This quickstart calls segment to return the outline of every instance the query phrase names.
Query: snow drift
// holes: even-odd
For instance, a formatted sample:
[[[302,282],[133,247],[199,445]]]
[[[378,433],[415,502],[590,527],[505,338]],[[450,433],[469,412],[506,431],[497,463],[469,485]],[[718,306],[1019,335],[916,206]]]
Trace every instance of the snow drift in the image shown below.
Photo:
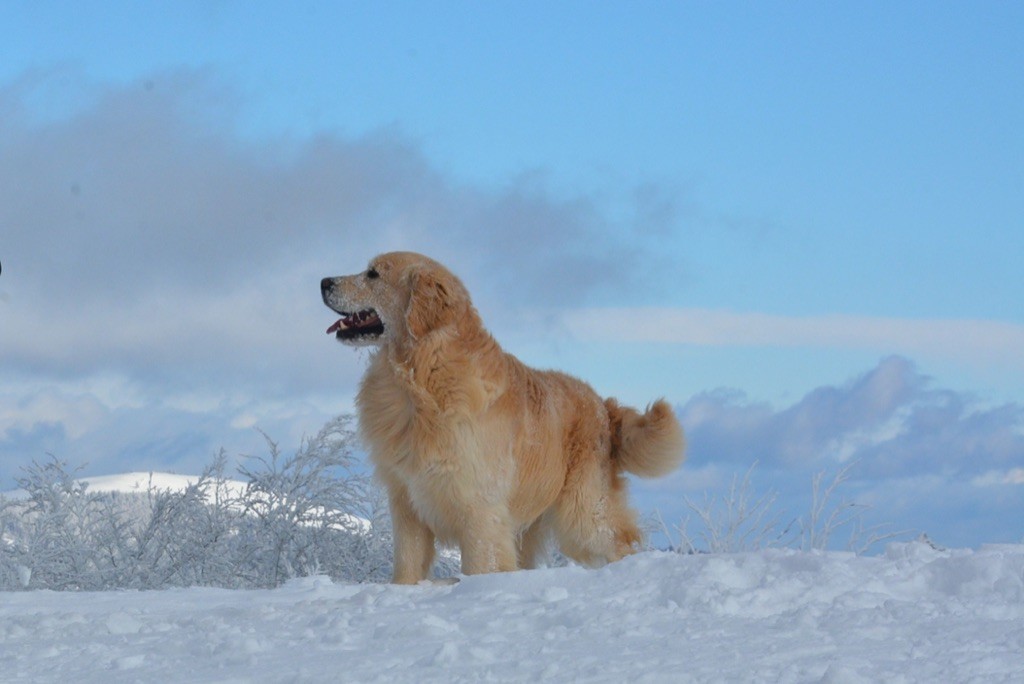
[[[773,550],[734,555],[643,553],[596,571],[572,567],[468,577],[455,586],[334,583],[324,577],[297,578],[274,590],[179,589],[154,592],[0,593],[0,670],[9,682],[209,681],[498,682],[573,681],[612,682],[1018,682],[1024,677],[1024,545],[990,546],[976,550],[937,550],[924,543],[891,544],[883,556]]]

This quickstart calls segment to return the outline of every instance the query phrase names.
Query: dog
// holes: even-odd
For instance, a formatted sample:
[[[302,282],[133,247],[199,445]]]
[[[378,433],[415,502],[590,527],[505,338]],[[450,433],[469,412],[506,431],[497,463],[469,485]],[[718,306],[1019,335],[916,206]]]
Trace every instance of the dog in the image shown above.
[[[406,251],[378,255],[362,273],[321,280],[322,301],[341,317],[326,330],[347,346],[375,346],[356,398],[359,430],[380,481],[386,487],[394,528],[394,583],[413,584],[430,578],[437,541],[460,549],[463,575],[534,568],[554,539],[564,554],[584,566],[597,567],[637,551],[642,539],[634,510],[628,504],[624,470],[645,477],[660,477],[673,471],[684,460],[685,434],[667,401],[659,398],[643,413],[599,396],[587,383],[562,373],[532,369],[504,350],[486,330],[463,283],[445,267],[430,258]]]

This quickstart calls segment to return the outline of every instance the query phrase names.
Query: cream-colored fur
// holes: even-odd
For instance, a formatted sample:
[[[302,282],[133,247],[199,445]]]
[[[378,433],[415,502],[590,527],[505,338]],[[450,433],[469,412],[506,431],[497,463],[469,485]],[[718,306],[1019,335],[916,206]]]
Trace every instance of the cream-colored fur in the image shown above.
[[[658,400],[643,413],[600,398],[586,383],[562,373],[531,369],[503,350],[484,328],[463,284],[444,267],[425,256],[403,252],[378,255],[365,273],[322,280],[323,301],[344,318],[329,329],[347,344],[376,346],[357,396],[360,430],[380,479],[387,488],[394,525],[394,583],[416,583],[430,576],[436,540],[460,547],[464,574],[532,568],[552,538],[570,559],[592,566],[614,561],[634,551],[641,540],[635,513],[628,505],[624,470],[652,478],[666,474],[682,463],[685,444],[682,429],[666,401]]]

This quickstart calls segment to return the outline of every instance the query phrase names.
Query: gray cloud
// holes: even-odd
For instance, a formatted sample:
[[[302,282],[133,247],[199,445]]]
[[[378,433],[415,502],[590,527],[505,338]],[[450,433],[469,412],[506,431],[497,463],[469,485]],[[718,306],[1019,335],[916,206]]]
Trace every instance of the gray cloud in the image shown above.
[[[460,184],[432,166],[415,145],[389,129],[354,139],[329,133],[302,140],[246,139],[234,130],[239,99],[207,72],[158,73],[126,86],[78,86],[72,105],[45,117],[32,108],[49,77],[29,75],[0,92],[0,478],[49,451],[74,463],[89,461],[91,473],[166,467],[194,473],[220,445],[234,453],[259,451],[261,439],[251,428],[254,423],[289,446],[349,403],[361,370],[361,356],[339,348],[322,333],[332,318],[319,302],[320,277],[357,270],[375,253],[392,249],[422,250],[454,266],[486,311],[500,314],[533,307],[660,304],[623,298],[670,268],[656,247],[674,223],[694,212],[670,193],[649,185],[636,190],[634,220],[619,226],[593,197],[560,198],[548,190],[541,175],[525,175],[496,190]],[[743,470],[755,458],[776,482],[806,486],[804,474],[843,459],[859,459],[865,495],[897,512],[897,504],[922,498],[899,493],[899,484],[924,476],[935,488],[916,487],[935,507],[945,491],[966,510],[981,497],[1000,514],[1019,502],[1024,487],[991,487],[999,496],[980,494],[971,477],[998,482],[1000,473],[1024,461],[1024,409],[1015,404],[986,408],[957,393],[937,389],[907,361],[893,357],[848,385],[820,388],[784,410],[749,402],[740,394],[718,391],[696,396],[681,409],[691,440],[691,462],[676,476],[654,483],[648,493],[692,491],[691,479],[718,467]]]
[[[872,480],[928,473],[943,474],[955,473],[966,477],[1024,462],[1024,407],[1013,403],[992,407],[978,406],[970,397],[948,390],[932,388],[929,380],[904,358],[891,356],[881,361],[877,367],[843,386],[824,386],[812,391],[794,405],[778,410],[766,405],[747,402],[740,394],[719,391],[697,395],[681,408],[684,424],[688,425],[693,457],[697,462],[760,462],[769,467],[796,467],[817,468],[851,460],[859,460],[858,475]]]
[[[167,398],[155,393],[153,397],[108,395],[134,394],[131,388],[117,382],[111,388],[64,389],[43,385],[33,393],[8,394],[0,389],[0,492],[10,487],[22,468],[51,454],[90,475],[153,470],[194,474],[200,472],[223,446],[234,462],[242,455],[266,454],[265,438],[254,428],[258,427],[280,443],[282,450],[293,450],[304,436],[311,434],[330,417],[345,410],[344,403],[332,403],[326,410],[308,399],[294,398],[284,401],[265,401],[258,397],[220,395]]]
[[[378,251],[407,248],[427,252],[452,265],[482,302],[501,302],[501,309],[605,301],[646,277],[653,267],[636,268],[652,250],[608,223],[590,198],[555,199],[536,178],[524,177],[499,190],[459,185],[430,165],[413,143],[388,130],[354,139],[326,133],[306,140],[251,140],[233,131],[240,99],[208,72],[182,71],[155,75],[126,86],[81,86],[70,112],[42,118],[29,106],[37,92],[53,86],[47,76],[29,75],[0,92],[0,229],[4,237],[0,356],[9,367],[62,375],[111,369],[173,381],[251,382],[258,375],[284,386],[324,389],[322,372],[308,369],[327,346],[317,333],[326,321],[316,290],[321,276],[357,270]]]
[[[811,509],[812,476],[825,472],[825,485],[842,466],[852,464],[849,479],[831,501],[859,503],[865,528],[881,525],[889,532],[927,533],[941,544],[967,546],[985,542],[1020,542],[1024,537],[1019,513],[1024,502],[1021,465],[1024,461],[1024,406],[1014,403],[992,406],[980,404],[969,395],[937,387],[907,359],[892,356],[845,384],[817,388],[792,405],[780,408],[750,401],[739,391],[720,390],[698,394],[678,409],[689,439],[687,464],[665,480],[637,483],[636,490],[671,523],[688,517],[683,492],[700,502],[705,494],[717,499],[727,495],[733,477],[741,478],[756,463],[752,475],[754,496],[772,490],[779,495],[774,509],[786,523]]]
[[[0,89],[0,479],[8,480],[21,466],[50,452],[73,463],[89,462],[92,473],[162,467],[194,472],[222,445],[233,454],[259,449],[261,439],[250,427],[257,424],[288,446],[350,404],[366,356],[341,348],[323,333],[333,318],[319,301],[320,277],[359,270],[375,253],[395,249],[421,250],[448,263],[468,284],[483,309],[516,321],[517,310],[603,301],[654,271],[635,267],[651,249],[607,221],[594,199],[555,197],[540,175],[524,175],[497,189],[460,184],[433,166],[415,144],[389,128],[354,138],[326,132],[304,139],[245,137],[235,125],[244,102],[212,72],[188,70],[155,74],[126,85],[91,84],[78,72],[30,73]]]
[[[5,117],[0,132],[3,226],[7,229],[9,262],[31,268],[37,281],[63,272],[82,288],[105,293],[141,292],[173,284],[220,285],[255,276],[280,262],[311,255],[330,256],[361,265],[374,250],[409,241],[469,261],[471,268],[547,272],[551,262],[560,261],[570,271],[587,268],[606,248],[620,245],[587,199],[555,200],[540,185],[521,179],[499,193],[453,184],[431,166],[412,144],[386,130],[357,140],[324,134],[305,141],[246,142],[206,113],[223,105],[222,89],[204,73],[184,72],[146,80],[158,85],[102,89],[91,107],[68,118],[39,124],[18,116]],[[609,283],[591,279],[568,279],[564,297],[580,298]],[[629,263],[617,268],[610,261],[605,276],[615,281],[629,274]],[[0,92],[4,110],[17,110],[16,93]]]

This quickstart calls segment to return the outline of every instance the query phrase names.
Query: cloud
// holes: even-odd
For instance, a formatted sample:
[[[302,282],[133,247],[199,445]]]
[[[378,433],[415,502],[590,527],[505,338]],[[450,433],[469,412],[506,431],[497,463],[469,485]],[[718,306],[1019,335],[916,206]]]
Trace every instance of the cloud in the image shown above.
[[[633,308],[582,309],[597,302],[610,307],[638,304],[621,299],[669,271],[657,248],[687,207],[656,185],[636,189],[633,219],[616,224],[592,197],[559,198],[548,190],[541,175],[526,174],[497,189],[461,184],[430,164],[415,144],[389,129],[356,138],[326,132],[300,140],[246,138],[235,131],[235,116],[244,103],[211,72],[180,70],[121,85],[95,85],[74,77],[31,74],[0,90],[0,332],[0,480],[48,451],[75,464],[89,462],[92,474],[152,468],[196,472],[221,445],[232,454],[261,452],[262,442],[254,424],[289,446],[319,427],[327,417],[349,408],[365,356],[338,347],[322,332],[332,320],[318,299],[320,277],[358,270],[377,252],[400,248],[424,251],[454,266],[480,302],[515,319],[517,309],[558,320],[560,308],[576,308],[559,319],[579,336],[711,345],[835,346],[979,356],[1020,368],[1021,327],[984,321],[912,321],[842,317],[805,319],[703,311]],[[896,511],[897,483],[925,476],[939,489],[958,479],[955,500],[968,507],[983,490],[993,511],[1005,511],[1022,457],[1022,408],[1015,404],[985,408],[956,393],[936,389],[906,360],[892,357],[847,385],[821,387],[783,410],[722,390],[695,395],[681,410],[691,438],[691,461],[677,476],[651,484],[648,494],[689,492],[698,483],[712,487],[757,458],[773,480],[802,483],[809,469],[858,458],[865,493]],[[73,96],[54,104],[54,82],[75,84]],[[645,325],[607,326],[608,317]]]
[[[585,339],[602,339],[612,334],[619,340],[705,346],[863,349],[953,359],[974,364],[1002,365],[1017,371],[1024,370],[1024,357],[1019,353],[1024,346],[1024,326],[1008,322],[984,320],[922,320],[838,315],[802,317],[711,310],[640,307],[627,309],[610,307],[567,311],[560,319],[569,332]],[[608,320],[642,320],[644,325],[634,325],[622,330],[607,325]]]
[[[640,227],[612,224],[592,198],[554,196],[540,174],[525,174],[498,188],[459,183],[434,166],[411,140],[392,128],[353,138],[326,131],[302,139],[246,137],[236,129],[245,101],[210,70],[159,72],[126,84],[94,84],[74,70],[28,73],[0,88],[0,403],[0,478],[48,452],[103,473],[123,468],[200,466],[221,445],[234,454],[261,446],[255,425],[289,445],[350,405],[366,355],[341,348],[323,333],[333,318],[319,300],[320,278],[359,270],[378,252],[401,248],[423,251],[447,263],[466,280],[477,300],[514,319],[517,310],[605,300],[653,271],[635,268],[654,248],[629,234]]]
[[[844,465],[854,464],[842,496],[871,508],[866,514],[868,524],[891,523],[895,528],[925,531],[945,544],[972,545],[980,540],[1016,542],[1024,537],[1018,512],[1024,501],[1021,464],[1024,460],[1024,406],[1014,403],[993,406],[981,405],[968,395],[936,387],[906,359],[894,356],[883,359],[875,368],[841,385],[826,385],[813,390],[792,405],[779,408],[751,401],[738,391],[717,390],[696,395],[678,410],[689,437],[689,458],[684,468],[663,481],[639,486],[671,521],[687,514],[679,493],[723,495],[733,477],[757,463],[754,479],[759,489],[779,491],[780,506],[793,516],[810,509],[811,477],[818,472],[834,473]]]
[[[548,267],[560,262],[567,277],[555,290],[574,300],[612,284],[581,276],[612,246],[623,246],[588,198],[554,199],[536,175],[526,175],[498,191],[456,184],[430,165],[415,145],[393,130],[384,130],[356,139],[324,133],[305,140],[246,140],[233,132],[231,124],[239,104],[230,90],[207,72],[184,71],[158,75],[124,87],[97,86],[86,107],[55,121],[37,122],[22,107],[30,85],[0,91],[0,110],[18,112],[0,122],[2,223],[9,231],[7,267],[35,281],[54,285],[53,276],[69,278],[77,294],[139,297],[172,285],[195,291],[229,287],[306,257],[336,258],[338,268],[362,266],[377,250],[418,245],[440,256],[465,260],[469,267],[524,282],[524,273],[545,273],[547,284],[564,277]],[[629,276],[629,258],[605,265],[612,281]],[[510,294],[515,300],[524,294],[522,286]]]
[[[770,467],[819,467],[859,460],[859,475],[874,479],[932,472],[974,477],[993,468],[1005,468],[1024,459],[1024,407],[1014,403],[991,407],[976,405],[970,397],[948,390],[932,388],[929,378],[919,373],[910,361],[896,356],[883,359],[877,367],[844,385],[818,387],[793,405],[777,410],[766,404],[748,402],[741,393],[720,391],[700,393],[679,409],[689,435],[694,460],[745,462],[759,461]]]
[[[323,406],[309,399],[293,397],[286,401],[272,402],[256,398],[213,396],[180,396],[169,402],[157,397],[137,402],[83,388],[47,388],[34,393],[24,390],[11,394],[0,389],[0,492],[12,485],[21,468],[52,455],[75,467],[84,466],[86,475],[151,470],[196,474],[209,464],[214,454],[223,447],[233,461],[242,455],[266,454],[264,438],[255,428],[265,431],[287,451],[296,448],[302,438],[315,432],[327,419],[352,407],[340,403]]]
[[[1004,485],[1024,485],[1024,468],[1016,467],[1005,471],[995,470],[989,471],[972,479],[971,484],[977,487],[986,487]]]
[[[92,396],[83,396],[71,397],[52,388],[46,388],[37,392],[24,395],[17,399],[11,396],[0,396],[0,424],[10,430],[31,431],[42,425],[60,425],[70,438],[76,438],[88,432],[104,419],[106,411],[102,403]]]
[[[44,117],[31,105],[39,91],[52,87],[54,77],[29,74],[0,94],[0,230],[4,234],[0,353],[4,364],[65,376],[104,370],[151,375],[163,382],[233,382],[327,389],[321,363],[329,358],[320,332],[327,320],[317,292],[320,277],[359,270],[377,252],[398,248],[425,251],[452,265],[481,300],[501,301],[504,308],[585,302],[620,290],[638,276],[646,248],[606,221],[589,198],[555,198],[536,176],[524,176],[497,190],[456,183],[430,164],[415,145],[390,129],[353,139],[327,133],[300,140],[245,139],[232,128],[242,101],[210,72],[180,71],[153,75],[128,85],[81,85],[72,103]]]

